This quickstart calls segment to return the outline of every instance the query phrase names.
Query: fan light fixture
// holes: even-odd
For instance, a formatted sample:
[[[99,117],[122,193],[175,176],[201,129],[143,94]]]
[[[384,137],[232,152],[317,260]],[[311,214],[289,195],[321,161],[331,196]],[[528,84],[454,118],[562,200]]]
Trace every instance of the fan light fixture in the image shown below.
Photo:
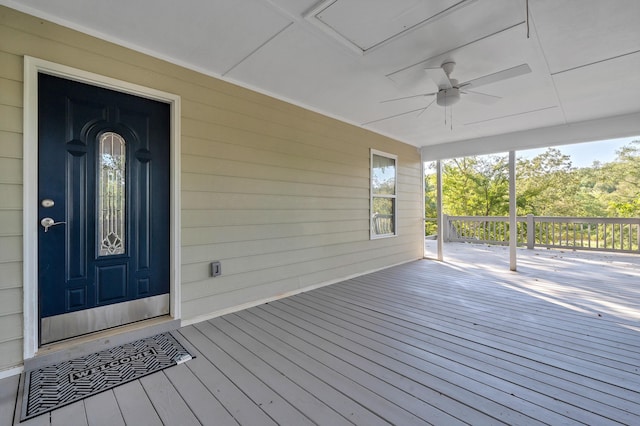
[[[440,106],[447,107],[451,106],[456,103],[460,100],[460,92],[457,87],[453,87],[449,89],[442,89],[437,92],[436,103]]]

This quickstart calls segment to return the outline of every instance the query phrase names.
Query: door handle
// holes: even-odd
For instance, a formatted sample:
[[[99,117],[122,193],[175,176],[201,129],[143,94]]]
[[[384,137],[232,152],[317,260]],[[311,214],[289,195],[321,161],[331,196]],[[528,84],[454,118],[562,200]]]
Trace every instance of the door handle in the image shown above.
[[[43,227],[45,232],[48,232],[48,229],[53,226],[62,224],[66,224],[67,223],[63,221],[59,222],[55,222],[55,220],[49,217],[45,217],[40,222]]]

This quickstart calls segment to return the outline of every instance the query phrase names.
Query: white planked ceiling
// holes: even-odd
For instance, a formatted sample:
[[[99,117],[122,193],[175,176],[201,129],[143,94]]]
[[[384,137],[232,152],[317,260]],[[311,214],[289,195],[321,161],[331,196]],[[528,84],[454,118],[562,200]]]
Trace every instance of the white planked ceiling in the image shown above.
[[[529,0],[528,38],[526,0],[192,0],[183,3],[172,0],[0,0],[3,4],[260,91],[420,147],[640,112],[640,0]],[[388,99],[437,91],[437,87],[426,75],[424,68],[434,68],[449,60],[457,63],[451,77],[466,81],[526,63],[533,70],[528,74],[483,86],[476,91],[502,98],[489,106],[465,98],[447,110],[434,103],[425,110],[434,96],[418,97],[400,101],[380,102]]]

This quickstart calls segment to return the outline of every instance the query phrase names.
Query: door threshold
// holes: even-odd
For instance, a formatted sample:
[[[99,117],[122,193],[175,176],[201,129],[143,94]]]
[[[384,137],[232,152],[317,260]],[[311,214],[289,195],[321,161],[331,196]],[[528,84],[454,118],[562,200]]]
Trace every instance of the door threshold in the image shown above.
[[[87,355],[137,340],[178,329],[180,325],[180,319],[174,319],[168,315],[161,316],[136,322],[85,335],[41,346],[34,357],[24,360],[24,370],[29,371]]]

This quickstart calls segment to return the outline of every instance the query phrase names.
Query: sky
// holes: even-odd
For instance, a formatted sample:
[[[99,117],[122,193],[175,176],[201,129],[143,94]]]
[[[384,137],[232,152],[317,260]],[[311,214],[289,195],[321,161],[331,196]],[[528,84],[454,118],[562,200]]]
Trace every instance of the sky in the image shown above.
[[[559,149],[562,153],[571,157],[572,167],[577,168],[590,166],[597,160],[604,163],[613,161],[616,157],[616,151],[635,140],[640,140],[640,136],[631,137],[591,142],[557,146],[553,147]],[[523,158],[530,159],[544,152],[547,148],[535,149],[516,151],[517,158]],[[425,173],[428,174],[435,173],[434,169],[426,166]]]
[[[584,167],[591,166],[596,159],[602,163],[613,161],[616,157],[616,151],[623,146],[628,144],[634,140],[640,140],[640,136],[633,137],[607,140],[585,143],[558,146],[554,147],[560,150],[562,153],[571,157],[572,167]],[[529,159],[544,152],[547,148],[517,151],[516,156]]]

